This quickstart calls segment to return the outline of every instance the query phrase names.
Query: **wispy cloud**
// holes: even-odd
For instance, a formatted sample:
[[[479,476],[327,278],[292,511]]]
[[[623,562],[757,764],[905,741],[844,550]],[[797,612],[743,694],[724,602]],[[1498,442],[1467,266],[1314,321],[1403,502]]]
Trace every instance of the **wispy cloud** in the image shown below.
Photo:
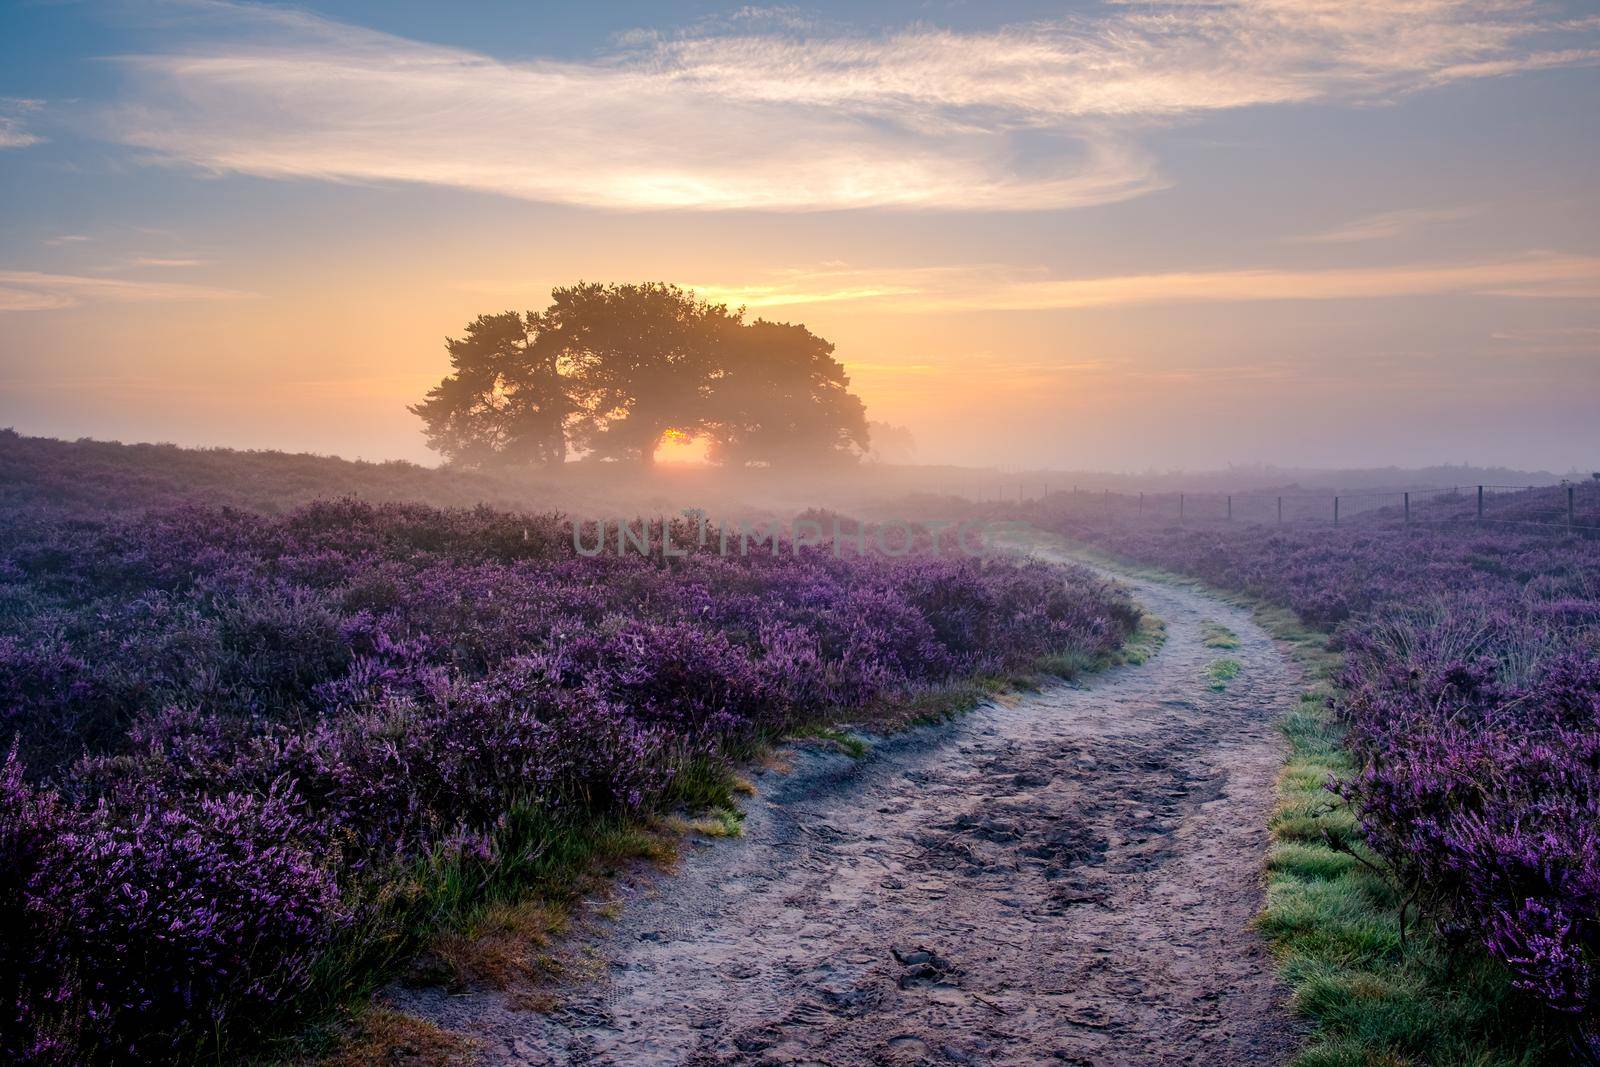
[[[34,99],[0,97],[0,149],[27,147],[41,142],[41,138],[29,130],[26,125],[26,118],[42,107],[42,102]]]
[[[1600,356],[1600,327],[1576,326],[1497,331],[1491,334],[1490,339],[1497,343],[1497,351],[1520,357],[1537,356],[1578,356],[1587,357]]]
[[[1237,302],[1298,300],[1380,299],[1404,296],[1468,294],[1531,298],[1600,298],[1600,257],[1547,255],[1494,262],[1316,270],[1285,270],[1271,269],[1173,273],[1027,283],[993,295],[977,294],[969,306],[1014,309],[1096,307],[1156,303]]]
[[[1315,270],[1268,268],[1154,273],[1066,279],[1049,277],[1048,272],[996,265],[980,265],[878,270],[837,267],[776,272],[770,279],[753,285],[699,285],[697,291],[710,299],[757,308],[871,300],[884,309],[904,311],[1026,310],[1087,309],[1149,304],[1218,303],[1299,300],[1383,299],[1392,297],[1467,294],[1522,298],[1600,299],[1600,257],[1534,253],[1501,260]]]
[[[1291,240],[1308,243],[1347,243],[1390,238],[1413,232],[1435,223],[1457,221],[1481,214],[1483,207],[1475,205],[1440,209],[1413,209],[1390,211],[1361,217],[1326,230],[1297,237]]]
[[[205,265],[206,261],[199,258],[138,256],[131,260],[129,266],[136,268],[193,268]]]
[[[630,35],[621,51],[586,62],[503,62],[478,53],[416,42],[281,8],[205,3],[228,27],[222,38],[180,53],[127,58],[131,96],[109,123],[115,137],[165,158],[220,172],[347,181],[419,181],[545,201],[620,208],[830,209],[870,206],[1000,210],[1068,207],[1127,199],[1164,185],[1140,139],[1150,125],[1223,109],[1317,101],[1374,101],[1464,78],[1498,76],[1520,68],[1594,63],[1595,26],[1552,21],[1530,0],[1212,0],[1206,3],[1117,3],[1096,18],[1068,18],[966,34],[924,27],[874,37],[819,30],[786,15],[683,37]]]
[[[1577,327],[1558,327],[1523,330],[1498,331],[1490,335],[1493,340],[1517,341],[1531,339],[1570,338],[1600,341],[1600,327],[1581,326]]]
[[[91,302],[135,303],[211,301],[251,298],[254,294],[234,290],[181,283],[139,281],[122,279],[53,274],[33,271],[0,270],[0,313],[68,308]]]
[[[1522,56],[1486,60],[1449,66],[1436,73],[1434,80],[1441,83],[1459,79],[1497,77],[1527,72],[1573,66],[1589,66],[1600,62],[1600,48],[1574,48],[1537,52]],[[1592,19],[1581,25],[1592,31],[1600,21]]]
[[[830,264],[817,269],[783,269],[770,272],[762,280],[737,284],[707,282],[691,283],[688,287],[709,301],[756,310],[802,304],[841,303],[922,300],[934,295],[988,289],[1013,283],[1016,278],[1027,273],[1012,267],[975,265],[879,270],[854,268],[840,264]]]

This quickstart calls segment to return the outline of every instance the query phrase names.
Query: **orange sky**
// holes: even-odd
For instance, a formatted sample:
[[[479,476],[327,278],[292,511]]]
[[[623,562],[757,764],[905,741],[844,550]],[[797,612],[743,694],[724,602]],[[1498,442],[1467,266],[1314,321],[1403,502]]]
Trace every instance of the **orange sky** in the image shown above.
[[[368,5],[320,5],[313,12],[235,3],[177,6],[158,24],[88,9],[31,11],[1,37],[58,61],[18,60],[0,82],[0,191],[11,205],[0,225],[0,422],[26,432],[428,459],[410,404],[446,370],[442,340],[480,312],[541,306],[554,284],[668,279],[775,319],[802,322],[835,343],[874,419],[911,427],[922,461],[1131,468],[1274,461],[1302,464],[1490,462],[1565,470],[1600,452],[1600,224],[1595,217],[1600,24],[1567,5],[1421,0],[1398,22],[1391,5],[1235,0],[1207,9],[1088,4],[1055,22],[1022,5],[921,23],[893,4],[853,24],[842,11],[685,23],[667,6],[655,27],[570,26],[561,40],[482,26],[387,25]]]

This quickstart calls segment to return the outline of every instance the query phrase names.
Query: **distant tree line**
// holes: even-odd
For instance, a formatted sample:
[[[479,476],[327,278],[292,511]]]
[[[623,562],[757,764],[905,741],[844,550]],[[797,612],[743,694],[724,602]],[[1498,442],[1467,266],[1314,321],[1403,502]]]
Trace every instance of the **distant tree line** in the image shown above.
[[[467,325],[464,337],[446,339],[452,372],[410,410],[424,420],[428,444],[454,464],[476,467],[517,464],[555,465],[573,456],[648,464],[669,432],[707,440],[711,461],[734,465],[811,463],[855,460],[869,447],[864,404],[848,389],[849,379],[831,344],[800,325],[745,319],[743,311],[707,302],[672,284],[581,284],[553,290],[551,303],[543,312],[485,314]]]

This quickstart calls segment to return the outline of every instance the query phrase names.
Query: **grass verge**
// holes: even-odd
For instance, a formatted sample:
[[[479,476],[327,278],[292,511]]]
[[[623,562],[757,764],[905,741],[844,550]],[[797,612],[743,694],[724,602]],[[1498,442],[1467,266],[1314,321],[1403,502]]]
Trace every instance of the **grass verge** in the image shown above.
[[[816,738],[835,744],[857,759],[870,751],[873,737],[892,734],[904,729],[942,723],[972,710],[985,702],[1039,690],[1049,684],[1072,680],[1118,666],[1143,664],[1159,650],[1167,638],[1165,624],[1159,617],[1143,611],[1136,628],[1118,649],[1099,655],[1070,652],[1047,656],[1038,661],[1031,672],[979,676],[950,685],[903,694],[891,702],[870,707],[849,723],[811,724],[789,733],[789,739]]]
[[[494,860],[439,854],[403,879],[382,882],[382,894],[364,926],[347,932],[341,946],[322,960],[302,1009],[313,1022],[289,1038],[268,1046],[254,1063],[334,1066],[363,1063],[445,1067],[468,1059],[471,1040],[370,1000],[386,977],[402,971],[408,980],[454,987],[481,985],[528,990],[522,1006],[536,1009],[538,981],[561,972],[563,964],[551,947],[584,897],[599,893],[624,866],[641,861],[670,866],[677,856],[678,835],[664,825],[620,818],[554,821],[531,806],[509,811],[497,831]]]
[[[1449,950],[1430,930],[1413,921],[1402,940],[1399,898],[1360,843],[1356,815],[1327,785],[1354,769],[1331,709],[1340,657],[1328,648],[1328,634],[1307,627],[1286,609],[1049,535],[1039,541],[1123,574],[1194,588],[1243,608],[1303,667],[1308,685],[1280,722],[1290,750],[1278,780],[1278,801],[1270,823],[1272,843],[1266,861],[1266,901],[1257,921],[1293,991],[1293,1007],[1312,1027],[1294,1067],[1527,1067],[1565,1062],[1562,1040],[1537,1024],[1537,1016],[1511,988],[1506,973],[1483,954]]]

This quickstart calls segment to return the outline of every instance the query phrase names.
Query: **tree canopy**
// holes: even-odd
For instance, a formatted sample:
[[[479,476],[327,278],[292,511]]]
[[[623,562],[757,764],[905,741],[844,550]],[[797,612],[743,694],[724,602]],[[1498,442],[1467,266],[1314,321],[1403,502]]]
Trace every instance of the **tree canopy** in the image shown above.
[[[467,325],[465,337],[445,340],[453,372],[409,410],[423,418],[429,446],[460,465],[481,466],[497,462],[546,464],[563,462],[567,449],[564,426],[575,409],[553,345],[547,343],[540,316],[509,311],[494,315],[483,315]]]
[[[800,325],[745,319],[743,310],[707,302],[672,284],[579,284],[553,290],[551,303],[544,311],[479,316],[460,339],[446,339],[453,372],[409,410],[423,418],[429,445],[454,463],[471,466],[562,463],[571,455],[648,464],[669,430],[709,440],[712,460],[728,464],[793,464],[856,459],[868,446],[865,406],[850,390],[844,366],[833,358],[834,346]]]
[[[867,447],[868,433],[863,403],[848,390],[849,379],[842,364],[833,358],[834,346],[800,325],[775,323],[760,319],[727,332],[722,347],[724,358],[710,392],[712,459],[730,463],[768,462],[780,463],[851,454]]]

